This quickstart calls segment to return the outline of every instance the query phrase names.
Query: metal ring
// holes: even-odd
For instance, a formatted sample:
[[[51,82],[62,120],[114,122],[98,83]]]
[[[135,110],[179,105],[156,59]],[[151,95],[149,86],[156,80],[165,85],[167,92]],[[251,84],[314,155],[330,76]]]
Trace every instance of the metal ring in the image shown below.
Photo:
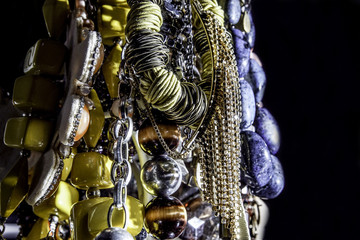
[[[109,208],[107,220],[108,227],[110,228],[112,227],[112,223],[111,221],[114,208],[116,208],[115,203],[112,203],[110,207]],[[128,210],[126,204],[124,204],[122,208],[125,216],[124,221],[123,229],[126,230],[128,225],[128,219],[129,215]]]

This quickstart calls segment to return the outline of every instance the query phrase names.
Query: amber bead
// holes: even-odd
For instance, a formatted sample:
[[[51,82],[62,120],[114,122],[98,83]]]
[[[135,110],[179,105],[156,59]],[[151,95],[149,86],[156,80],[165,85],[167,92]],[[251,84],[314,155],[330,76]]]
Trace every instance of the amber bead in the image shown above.
[[[181,201],[174,197],[157,197],[150,201],[146,207],[145,212],[145,225],[149,232],[155,236],[161,239],[173,239],[180,235],[186,227],[187,219],[187,213],[185,208]]]
[[[79,125],[75,136],[74,139],[74,141],[78,141],[79,140],[84,136],[88,129],[90,124],[90,115],[88,107],[85,105],[82,112]]]
[[[151,123],[150,119],[146,119],[141,126],[138,133],[138,137],[140,146],[143,151],[148,154],[153,156],[158,155],[165,153],[165,151],[161,144],[159,139]],[[157,123],[158,128],[168,147],[172,150],[176,148],[179,144],[181,139],[181,133],[178,128],[176,124],[170,121],[166,120],[159,120]]]

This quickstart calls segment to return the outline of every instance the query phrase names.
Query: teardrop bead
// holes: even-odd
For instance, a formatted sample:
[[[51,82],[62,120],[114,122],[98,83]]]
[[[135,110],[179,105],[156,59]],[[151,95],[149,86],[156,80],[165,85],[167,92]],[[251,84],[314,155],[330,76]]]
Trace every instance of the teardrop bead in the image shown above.
[[[239,80],[240,86],[241,95],[242,113],[241,121],[242,120],[240,125],[242,130],[249,127],[253,124],[255,116],[256,110],[255,99],[253,91],[250,85],[247,81],[243,80]]]
[[[246,160],[249,173],[254,179],[256,181],[257,185],[261,187],[266,185],[270,181],[272,169],[271,155],[269,150],[265,142],[261,137],[261,136],[254,132],[250,131],[245,131],[241,133],[243,143],[242,148],[242,153]]]
[[[263,198],[271,199],[275,198],[283,191],[285,183],[285,180],[281,163],[277,157],[272,155],[271,157],[272,159],[272,166],[273,164],[272,172],[272,176],[270,180],[264,187],[256,189],[255,192],[256,195]]]
[[[266,84],[266,77],[265,73],[263,69],[255,59],[250,59],[249,67],[249,71],[247,76],[245,78],[250,84],[252,87],[255,95],[255,99],[257,103],[261,102],[264,95]]]
[[[267,145],[271,153],[272,154],[276,154],[278,151],[280,147],[280,132],[279,127],[275,119],[269,111],[265,108],[258,108],[256,114],[254,125],[256,129],[256,132],[263,138]]]

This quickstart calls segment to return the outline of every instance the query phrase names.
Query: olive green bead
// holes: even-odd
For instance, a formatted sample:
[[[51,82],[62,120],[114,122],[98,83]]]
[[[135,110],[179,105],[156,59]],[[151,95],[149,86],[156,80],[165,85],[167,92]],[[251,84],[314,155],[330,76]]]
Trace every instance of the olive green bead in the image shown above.
[[[42,152],[44,152],[49,144],[53,129],[53,125],[52,122],[44,120],[27,117],[21,117],[17,118],[12,118],[8,120],[5,128],[4,141],[5,145],[9,147],[31,150]]]
[[[63,74],[63,67],[66,54],[67,50],[63,43],[54,40],[48,39],[39,39],[28,51],[25,59],[24,66],[24,73],[32,75],[46,75],[57,76]]]
[[[15,80],[13,92],[13,103],[14,107],[27,113],[36,112],[55,112],[58,108],[59,100],[61,95],[61,91],[58,85],[54,83],[51,79],[40,76],[29,75],[25,75],[20,77]]]

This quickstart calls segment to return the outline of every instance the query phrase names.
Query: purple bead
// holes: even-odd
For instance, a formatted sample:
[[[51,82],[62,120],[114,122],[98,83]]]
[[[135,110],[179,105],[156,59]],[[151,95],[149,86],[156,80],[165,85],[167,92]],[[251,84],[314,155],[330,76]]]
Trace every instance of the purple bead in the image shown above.
[[[244,39],[244,35],[239,29],[233,28],[232,29],[234,42],[235,52],[238,69],[239,77],[241,78],[246,76],[249,70],[249,65],[250,53],[251,49],[249,48],[247,43]]]
[[[244,131],[241,133],[242,137],[242,154],[245,158],[247,165],[249,174],[256,182],[259,187],[263,187],[270,181],[272,170],[272,166],[271,155],[269,150],[265,142],[260,135],[254,132],[248,131]]]
[[[271,154],[275,154],[278,152],[280,145],[280,132],[279,127],[275,119],[271,114],[266,108],[258,108],[256,114],[254,125],[257,133],[263,138],[267,145],[271,153]]]
[[[261,102],[264,95],[265,88],[266,84],[266,77],[265,73],[263,69],[255,59],[250,59],[249,66],[249,71],[245,79],[249,82],[253,89],[255,96],[256,103],[257,102]]]
[[[230,24],[234,25],[238,23],[240,19],[241,15],[241,9],[240,0],[230,0],[227,2],[227,6],[226,10],[229,20]]]
[[[272,176],[270,180],[264,187],[256,189],[254,193],[258,196],[262,198],[272,199],[277,197],[282,191],[284,187],[285,181],[282,165],[277,157],[272,155],[271,157],[272,159],[273,168],[272,172]]]
[[[244,80],[239,80],[240,86],[241,95],[242,113],[242,120],[240,125],[241,129],[245,129],[249,127],[253,124],[255,116],[256,110],[255,99],[254,94],[252,88],[248,82]]]
[[[251,24],[251,28],[249,33],[246,33],[246,38],[249,45],[251,49],[254,48],[255,44],[255,26],[253,21],[253,17],[252,16],[251,11],[249,11],[249,16]]]

